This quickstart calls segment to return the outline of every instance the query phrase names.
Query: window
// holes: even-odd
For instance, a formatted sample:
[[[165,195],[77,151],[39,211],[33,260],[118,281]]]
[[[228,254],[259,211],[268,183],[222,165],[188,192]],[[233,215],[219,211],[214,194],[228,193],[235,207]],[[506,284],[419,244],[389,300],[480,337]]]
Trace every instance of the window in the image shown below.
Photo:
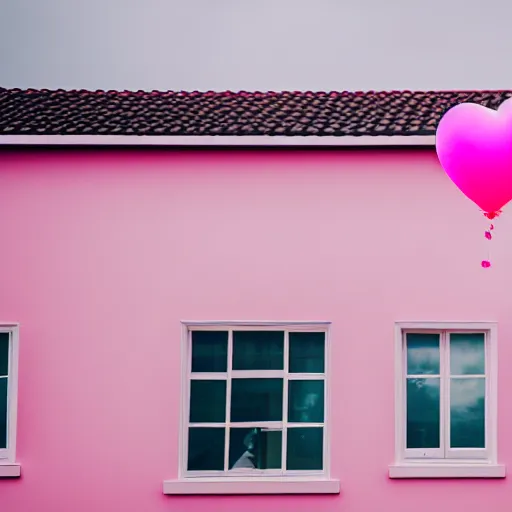
[[[326,475],[328,464],[328,438],[326,425],[327,403],[326,361],[327,349],[327,325],[236,325],[188,325],[186,336],[186,398],[184,402],[181,472],[181,477],[246,476]]]
[[[0,325],[0,476],[20,476],[16,469],[6,467],[15,463],[16,427],[17,393],[18,349],[18,330],[17,326]]]
[[[483,464],[497,464],[496,406],[496,327],[492,324],[441,324],[433,325],[403,324],[397,326],[396,425],[396,453],[397,465],[414,467],[431,465],[438,467],[445,464],[445,469],[439,471],[445,476],[447,464],[454,465],[459,464],[478,468]],[[422,472],[416,472],[414,476],[421,476]]]

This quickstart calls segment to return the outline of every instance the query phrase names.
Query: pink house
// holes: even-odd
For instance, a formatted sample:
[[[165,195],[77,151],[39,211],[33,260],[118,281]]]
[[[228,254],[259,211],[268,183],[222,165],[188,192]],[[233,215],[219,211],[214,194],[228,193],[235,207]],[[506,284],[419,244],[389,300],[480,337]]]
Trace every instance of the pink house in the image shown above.
[[[496,108],[510,92],[227,93],[95,92],[0,89],[0,426],[0,510],[7,512],[195,512],[284,511],[303,512],[508,511],[512,486],[506,478],[506,464],[512,460],[512,413],[508,404],[512,361],[512,221],[506,210],[497,223],[495,241],[485,241],[482,213],[453,186],[438,163],[433,142],[437,123],[447,108],[466,100]],[[479,267],[491,246],[491,269]]]

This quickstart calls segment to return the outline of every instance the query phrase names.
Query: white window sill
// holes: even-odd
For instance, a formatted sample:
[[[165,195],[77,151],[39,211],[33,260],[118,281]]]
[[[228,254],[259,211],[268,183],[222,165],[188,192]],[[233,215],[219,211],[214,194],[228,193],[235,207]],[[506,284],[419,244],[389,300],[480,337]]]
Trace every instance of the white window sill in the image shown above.
[[[170,495],[239,495],[272,494],[340,494],[340,481],[335,479],[310,479],[286,477],[281,478],[277,477],[259,478],[255,477],[249,478],[224,478],[191,478],[179,480],[168,480],[163,482],[163,493]]]
[[[499,464],[477,463],[440,463],[436,464],[426,463],[402,463],[389,466],[389,478],[397,479],[418,478],[505,478],[506,474],[506,469],[504,465]]]
[[[0,462],[0,478],[16,478],[21,476],[21,468],[20,464],[12,463],[6,463]]]

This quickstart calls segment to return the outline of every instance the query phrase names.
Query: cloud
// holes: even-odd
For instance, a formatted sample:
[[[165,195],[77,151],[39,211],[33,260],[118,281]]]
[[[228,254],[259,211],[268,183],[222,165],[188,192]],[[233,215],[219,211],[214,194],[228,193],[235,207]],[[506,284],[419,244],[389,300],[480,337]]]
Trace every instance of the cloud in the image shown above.
[[[450,344],[450,373],[453,375],[465,375],[472,374],[479,375],[485,373],[485,359],[484,340],[478,339],[460,339],[452,340]],[[438,374],[440,371],[440,352],[438,342],[434,343],[429,340],[422,341],[416,340],[407,341],[407,373],[410,375],[418,375],[423,374],[427,375]]]
[[[466,413],[478,406],[481,402],[485,400],[485,378],[455,379],[451,379],[450,388],[450,403],[452,414],[457,414],[457,415]]]
[[[439,351],[439,347],[433,346],[412,344],[409,342],[407,346],[407,370],[408,374],[439,374],[439,362],[440,358]]]
[[[460,340],[452,340],[450,344],[450,371],[452,375],[477,374],[481,374],[485,372],[485,356],[483,339],[481,343],[475,343],[470,341]]]

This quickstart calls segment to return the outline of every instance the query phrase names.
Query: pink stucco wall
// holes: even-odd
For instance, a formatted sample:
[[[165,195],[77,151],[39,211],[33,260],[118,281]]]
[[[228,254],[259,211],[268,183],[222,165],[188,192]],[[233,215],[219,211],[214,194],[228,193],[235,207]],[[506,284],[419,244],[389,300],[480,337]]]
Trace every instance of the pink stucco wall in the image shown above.
[[[456,511],[509,511],[512,483],[508,480],[475,480],[390,481],[386,473],[394,452],[394,360],[393,325],[396,320],[498,321],[500,330],[499,367],[499,461],[512,464],[512,410],[508,404],[512,378],[512,212],[498,221],[490,270],[479,267],[487,245],[483,237],[484,223],[475,207],[457,191],[441,171],[433,151],[356,151],[318,152],[98,152],[0,153],[0,320],[21,322],[18,451],[23,473],[20,480],[0,480],[0,510],[7,512],[154,512],[174,510],[188,512],[291,511],[295,512]],[[171,497],[162,495],[162,480],[177,476],[178,447],[180,319],[332,320],[332,476],[341,478],[341,496]]]

